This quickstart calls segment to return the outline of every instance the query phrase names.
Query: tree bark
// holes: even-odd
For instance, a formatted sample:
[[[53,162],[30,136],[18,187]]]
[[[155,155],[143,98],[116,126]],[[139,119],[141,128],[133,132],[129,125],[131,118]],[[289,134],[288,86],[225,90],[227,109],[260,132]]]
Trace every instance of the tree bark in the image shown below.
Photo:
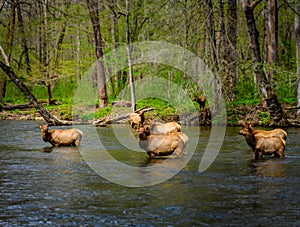
[[[256,23],[253,11],[255,7],[260,1],[260,0],[252,2],[251,6],[247,0],[242,0],[241,2],[246,18],[250,43],[250,47],[252,54],[253,65],[254,69],[254,73],[263,97],[266,102],[270,115],[272,120],[271,125],[276,125],[287,124],[282,108],[278,100],[278,97],[271,84],[271,82],[266,75],[263,68],[263,64],[261,56],[259,41],[259,33],[256,27]]]
[[[109,0],[110,17],[111,21],[111,33],[113,49],[114,57],[116,57],[116,50],[118,47],[118,21],[117,14],[115,10],[115,4],[114,0]],[[121,82],[121,73],[122,72],[118,71],[115,77],[111,77],[110,82],[111,82],[112,92],[113,97],[115,98],[118,92],[115,90],[121,91],[120,80]]]
[[[14,36],[15,25],[16,11],[16,4],[15,0],[11,0],[10,3],[10,10],[9,23],[7,36],[6,49],[8,52],[8,61],[10,61],[12,51]],[[0,76],[0,102],[2,102],[6,92],[6,75],[1,73]]]
[[[97,61],[97,68],[101,70],[95,72],[97,73],[96,79],[97,77],[98,93],[99,107],[101,108],[106,107],[108,103],[108,99],[106,87],[106,81],[104,67],[102,59],[103,57],[103,47],[100,28],[100,22],[98,8],[98,1],[96,0],[87,0],[87,4],[90,14],[91,21],[93,26],[94,35],[95,43],[95,50],[96,58],[100,61]]]
[[[226,94],[229,100],[232,101],[236,98],[236,85],[237,63],[237,52],[236,48],[237,44],[237,4],[236,0],[228,0],[227,16],[226,37],[227,37],[225,45],[224,67],[225,81],[224,80],[225,89],[227,90]]]
[[[211,48],[211,52],[212,60],[213,71],[215,72],[219,71],[218,59],[217,56],[216,37],[214,23],[215,23],[214,20],[213,7],[212,0],[206,0],[206,11],[208,23],[208,37]]]
[[[22,47],[25,58],[26,71],[29,75],[31,71],[30,60],[29,53],[29,49],[27,43],[26,33],[24,29],[23,16],[22,18],[21,4],[19,0],[17,2],[17,7],[18,23],[21,35],[22,35]]]
[[[277,22],[278,24],[277,15],[277,0],[268,0],[267,3],[267,16],[266,14],[267,20],[267,29],[266,27],[267,33],[267,62],[270,67],[267,73],[268,80],[271,81],[274,73],[276,73],[276,71],[274,68],[275,65],[277,65],[277,59],[278,59],[277,55],[278,51],[277,52],[278,46],[277,42],[278,38],[277,37],[278,33],[276,27],[278,27]]]
[[[297,0],[295,11],[296,11],[295,18],[295,27],[296,45],[296,52],[297,70],[297,105],[298,109],[297,111],[298,117],[300,114],[300,0]]]

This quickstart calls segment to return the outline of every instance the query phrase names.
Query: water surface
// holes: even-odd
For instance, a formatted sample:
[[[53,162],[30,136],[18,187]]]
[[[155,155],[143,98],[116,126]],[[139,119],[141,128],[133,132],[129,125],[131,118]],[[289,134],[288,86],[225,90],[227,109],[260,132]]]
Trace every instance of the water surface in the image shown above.
[[[254,160],[254,155],[246,143],[244,138],[237,133],[241,129],[237,127],[227,127],[226,136],[221,150],[213,164],[203,173],[198,172],[199,163],[205,150],[210,133],[209,128],[201,128],[200,135],[193,133],[195,129],[187,127],[183,129],[190,132],[191,143],[199,138],[195,153],[185,167],[174,177],[162,183],[153,186],[133,188],[127,187],[112,183],[95,173],[84,160],[79,150],[71,147],[51,148],[50,144],[42,141],[37,122],[0,121],[0,226],[58,226],[206,226],[210,225],[235,226],[300,226],[299,214],[300,210],[300,150],[299,137],[300,129],[294,128],[287,129],[288,135],[286,151],[286,158],[282,159],[268,157],[258,161]],[[146,153],[132,151],[115,141],[113,128],[99,128],[98,133],[112,156],[120,161],[133,166],[155,165],[155,162],[149,162]],[[90,137],[88,133],[83,138],[82,144],[87,144],[93,148],[93,141],[99,139]],[[137,142],[133,140],[133,146]],[[124,138],[128,137],[127,133]]]

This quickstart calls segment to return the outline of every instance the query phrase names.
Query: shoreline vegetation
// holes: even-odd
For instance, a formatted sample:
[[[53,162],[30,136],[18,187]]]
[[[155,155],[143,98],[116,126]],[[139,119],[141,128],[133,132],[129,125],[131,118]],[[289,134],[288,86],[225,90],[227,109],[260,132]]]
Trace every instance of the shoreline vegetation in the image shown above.
[[[270,124],[270,116],[266,107],[264,107],[262,103],[248,105],[244,103],[242,104],[234,104],[230,103],[226,105],[226,126],[241,126],[240,121],[243,120],[250,119],[254,121],[256,125],[264,127],[273,127]],[[199,126],[215,124],[220,124],[217,122],[210,122],[210,119],[207,119],[207,112],[211,111],[207,105],[205,109],[200,111],[198,107],[197,112],[193,120],[194,123],[186,123],[187,121],[177,114],[175,109],[172,108],[163,103],[143,103],[138,104],[138,108],[142,108],[142,105],[149,104],[147,105],[151,111],[145,113],[145,119],[149,118],[159,120],[166,121],[164,122],[175,121],[185,125],[199,125]],[[114,101],[106,107],[101,109],[96,109],[94,113],[91,113],[83,117],[80,122],[82,124],[92,124],[104,127],[113,123],[124,124],[128,124],[128,117],[130,108],[128,108],[119,113],[114,110]],[[38,112],[30,103],[23,103],[21,104],[5,104],[0,105],[0,120],[19,120],[44,121],[43,117]],[[45,101],[39,101],[51,114],[61,120],[72,122],[74,116],[72,114],[72,104],[64,104],[60,102],[55,102],[50,105]],[[282,104],[283,109],[288,121],[288,125],[283,125],[280,127],[300,127],[300,121],[297,115],[297,110],[295,102],[290,104]],[[197,113],[199,118],[199,123],[197,120]],[[151,105],[151,104],[153,104],[153,109]]]

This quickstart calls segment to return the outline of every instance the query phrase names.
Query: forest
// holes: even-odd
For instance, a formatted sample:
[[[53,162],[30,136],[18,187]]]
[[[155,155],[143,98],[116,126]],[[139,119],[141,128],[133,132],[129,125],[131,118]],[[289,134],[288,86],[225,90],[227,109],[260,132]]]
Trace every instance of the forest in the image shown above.
[[[300,0],[157,0],[83,0],[3,0],[0,4],[0,45],[1,49],[0,62],[0,110],[16,105],[23,104],[29,101],[34,106],[24,114],[30,114],[36,111],[49,117],[46,121],[51,122],[51,115],[47,115],[49,110],[61,119],[71,119],[73,100],[78,84],[94,62],[99,61],[107,54],[120,47],[127,47],[128,67],[118,71],[106,82],[104,69],[92,76],[97,85],[98,91],[96,118],[104,117],[110,113],[112,104],[116,100],[123,89],[144,78],[151,77],[164,78],[184,87],[190,97],[203,92],[200,85],[195,85],[186,79],[185,73],[169,65],[146,63],[133,65],[130,60],[131,44],[149,41],[157,41],[177,45],[201,58],[214,75],[218,75],[221,85],[221,91],[226,103],[228,123],[235,124],[243,117],[249,116],[266,125],[298,125],[300,109]],[[132,110],[146,106],[155,107],[157,116],[176,113],[166,101],[153,100],[132,100],[131,105]],[[9,111],[19,113],[20,109]]]

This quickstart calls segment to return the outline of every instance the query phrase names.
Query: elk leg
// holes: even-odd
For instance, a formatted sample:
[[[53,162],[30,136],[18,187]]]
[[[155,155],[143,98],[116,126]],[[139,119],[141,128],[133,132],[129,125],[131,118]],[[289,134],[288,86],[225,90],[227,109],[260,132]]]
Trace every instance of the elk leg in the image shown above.
[[[175,150],[175,152],[179,158],[182,158],[184,153],[184,150],[183,152],[184,145],[182,141],[177,147]]]
[[[73,142],[73,146],[74,145],[78,147],[80,144],[80,142],[81,141],[77,140]]]
[[[151,158],[155,158],[155,153],[154,153],[150,151],[147,152],[147,153],[150,159]]]
[[[284,158],[285,156],[284,151],[285,150],[281,149],[279,150],[275,153],[276,157]]]

